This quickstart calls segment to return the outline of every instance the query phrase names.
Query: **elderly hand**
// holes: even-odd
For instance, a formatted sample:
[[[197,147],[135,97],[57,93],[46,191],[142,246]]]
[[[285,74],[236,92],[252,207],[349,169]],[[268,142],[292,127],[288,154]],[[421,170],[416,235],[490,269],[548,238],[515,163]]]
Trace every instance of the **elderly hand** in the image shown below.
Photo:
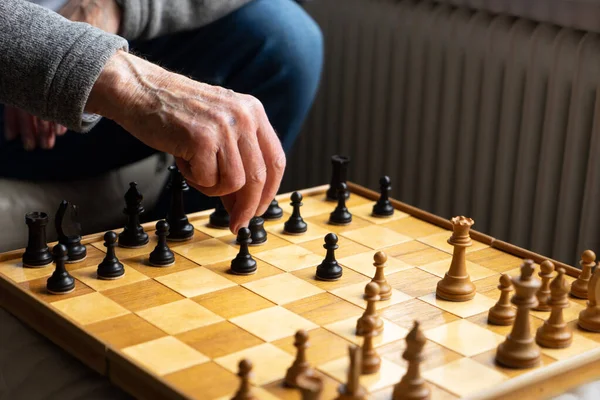
[[[5,109],[5,138],[10,141],[20,136],[25,150],[32,150],[39,146],[44,149],[51,149],[55,146],[56,137],[64,134],[68,130],[63,126],[53,122],[45,121],[22,110],[8,106]],[[121,9],[114,0],[69,0],[60,11],[61,15],[73,21],[85,22],[105,31],[114,34],[118,33],[121,20]]]
[[[168,72],[160,67],[130,54],[120,51],[109,60],[93,88],[86,107],[86,111],[103,115],[114,120],[147,145],[175,156],[178,167],[190,185],[210,196],[221,196],[231,218],[231,229],[235,234],[239,228],[248,224],[250,218],[264,213],[277,192],[285,167],[285,155],[261,103],[254,97],[237,93],[223,88],[194,81],[184,76]]]

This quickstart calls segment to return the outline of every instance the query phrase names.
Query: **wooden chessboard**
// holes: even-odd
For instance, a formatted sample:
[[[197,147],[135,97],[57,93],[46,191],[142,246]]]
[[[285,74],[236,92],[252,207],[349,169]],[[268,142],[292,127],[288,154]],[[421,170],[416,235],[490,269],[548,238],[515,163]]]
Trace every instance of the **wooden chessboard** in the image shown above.
[[[237,254],[234,236],[228,231],[208,227],[208,211],[189,216],[197,231],[190,242],[169,243],[176,255],[176,265],[165,268],[149,267],[148,256],[157,241],[153,234],[151,243],[143,249],[116,249],[127,271],[122,279],[111,281],[96,280],[95,271],[104,254],[102,234],[88,236],[82,241],[88,245],[88,258],[80,263],[66,265],[76,280],[76,291],[66,295],[49,295],[44,286],[54,267],[22,268],[20,250],[0,255],[0,305],[119,386],[139,398],[229,398],[238,387],[237,364],[243,357],[253,361],[257,397],[263,399],[300,399],[298,391],[281,387],[282,380],[295,355],[293,336],[297,329],[308,329],[310,336],[309,361],[316,367],[325,384],[323,399],[335,399],[337,386],[346,379],[348,344],[362,342],[353,334],[356,321],[365,309],[364,288],[374,274],[373,255],[379,248],[388,254],[386,276],[394,291],[390,300],[377,304],[386,328],[375,343],[383,362],[379,374],[361,377],[361,384],[377,399],[390,399],[392,389],[407,369],[401,355],[405,345],[404,338],[416,318],[428,340],[422,369],[436,399],[473,398],[534,398],[557,393],[600,376],[600,335],[577,329],[575,320],[586,302],[572,298],[564,314],[575,330],[573,346],[562,350],[543,349],[543,366],[529,370],[511,370],[494,365],[495,350],[511,328],[487,325],[487,311],[499,297],[498,280],[501,273],[516,275],[524,257],[539,263],[545,258],[472,230],[473,245],[467,249],[468,268],[478,292],[472,302],[456,303],[435,299],[436,283],[448,269],[452,248],[446,241],[451,234],[449,221],[393,200],[396,211],[392,218],[382,219],[369,216],[377,193],[350,183],[352,194],[347,204],[354,217],[351,226],[328,226],[328,216],[336,204],[325,200],[325,186],[302,191],[304,197],[303,216],[310,226],[306,234],[298,236],[283,235],[282,226],[290,213],[289,194],[277,197],[285,213],[282,220],[265,223],[270,238],[265,245],[250,247],[259,271],[250,277],[227,274],[231,259]],[[339,237],[338,261],[345,267],[343,277],[334,283],[314,280],[315,267],[324,258],[323,237],[333,230]],[[548,313],[532,312],[532,329],[538,328]],[[570,282],[579,270],[557,263],[568,271]],[[154,224],[145,224],[147,231],[153,231]]]

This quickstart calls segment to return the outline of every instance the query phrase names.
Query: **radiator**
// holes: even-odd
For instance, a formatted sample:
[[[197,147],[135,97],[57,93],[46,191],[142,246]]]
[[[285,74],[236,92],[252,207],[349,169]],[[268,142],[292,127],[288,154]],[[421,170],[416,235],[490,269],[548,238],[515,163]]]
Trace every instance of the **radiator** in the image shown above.
[[[349,179],[375,189],[380,176],[385,173],[393,179],[393,197],[445,217],[463,214],[475,219],[475,229],[565,262],[575,264],[581,251],[590,248],[600,252],[600,43],[598,35],[507,16],[497,16],[480,11],[423,1],[361,0],[320,0],[308,4],[307,9],[324,30],[326,57],[321,89],[297,145],[289,158],[284,188],[305,187],[329,182],[331,154],[343,154],[352,157]]]

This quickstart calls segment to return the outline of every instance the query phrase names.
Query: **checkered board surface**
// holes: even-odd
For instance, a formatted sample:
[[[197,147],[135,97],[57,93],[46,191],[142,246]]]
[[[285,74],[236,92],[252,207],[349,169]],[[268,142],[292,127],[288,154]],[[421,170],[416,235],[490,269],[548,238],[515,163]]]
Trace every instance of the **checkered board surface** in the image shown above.
[[[233,234],[208,227],[208,211],[189,216],[197,231],[190,242],[169,243],[176,256],[176,265],[165,268],[150,267],[147,256],[157,243],[154,233],[150,244],[142,249],[116,249],[126,271],[124,278],[111,281],[98,280],[94,273],[105,252],[100,234],[88,240],[88,258],[83,262],[66,266],[76,280],[76,291],[64,296],[47,294],[44,284],[54,268],[22,268],[19,252],[0,264],[0,283],[16,288],[24,300],[34,298],[24,316],[43,309],[41,315],[58,326],[39,324],[37,329],[52,335],[55,341],[137,396],[208,399],[229,397],[238,389],[237,364],[243,357],[253,361],[255,392],[259,399],[299,399],[298,391],[282,388],[282,380],[295,355],[293,336],[298,329],[307,329],[311,338],[308,359],[325,382],[323,399],[334,399],[338,385],[346,379],[348,344],[362,342],[354,333],[356,321],[364,309],[363,290],[374,274],[373,257],[376,250],[384,250],[388,256],[386,276],[394,291],[390,300],[378,303],[377,308],[384,322],[384,333],[374,341],[382,361],[380,373],[361,377],[361,383],[375,399],[390,399],[393,386],[407,370],[401,355],[405,347],[404,337],[417,318],[427,338],[422,373],[431,386],[434,399],[451,399],[482,394],[520,378],[534,382],[537,373],[586,354],[600,359],[600,335],[577,330],[576,319],[586,302],[571,298],[565,316],[575,330],[573,346],[563,350],[542,349],[543,365],[535,370],[511,370],[494,365],[495,350],[511,328],[487,325],[487,311],[499,297],[498,280],[501,273],[518,275],[521,259],[475,240],[467,250],[468,270],[478,290],[474,300],[458,303],[436,300],[435,287],[449,266],[452,248],[446,241],[452,232],[398,210],[388,219],[370,217],[373,200],[353,193],[347,204],[354,217],[352,224],[344,227],[328,225],[328,216],[336,204],[325,200],[324,187],[305,191],[302,215],[309,225],[308,232],[300,237],[283,234],[283,222],[290,216],[289,194],[278,198],[285,213],[283,219],[265,223],[269,236],[267,243],[250,249],[259,266],[256,275],[236,276],[228,273],[230,261],[238,252]],[[315,268],[324,258],[323,237],[333,231],[340,237],[336,257],[344,268],[343,278],[333,283],[314,280]],[[533,334],[548,313],[533,312],[531,318]]]

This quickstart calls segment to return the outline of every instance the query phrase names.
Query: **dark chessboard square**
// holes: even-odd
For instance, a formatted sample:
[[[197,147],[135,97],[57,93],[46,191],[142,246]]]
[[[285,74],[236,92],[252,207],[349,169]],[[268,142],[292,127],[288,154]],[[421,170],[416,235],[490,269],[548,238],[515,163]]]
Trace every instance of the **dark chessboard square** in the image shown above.
[[[110,319],[88,325],[86,329],[95,336],[101,340],[114,347],[119,349],[135,345],[157,339],[166,336],[166,333],[135,314],[128,314],[123,316]]]
[[[138,311],[180,300],[184,298],[183,296],[161,284],[151,279],[103,291],[103,294],[124,307],[132,311]]]
[[[207,362],[166,375],[163,379],[179,389],[192,399],[214,399],[233,394],[239,385],[239,378],[233,373],[213,362]]]
[[[218,323],[185,332],[176,336],[180,340],[185,343],[211,358],[217,358],[251,347],[262,344],[262,340],[235,325],[228,321],[223,321]]]
[[[193,298],[193,300],[214,313],[224,318],[228,319],[274,306],[275,304],[268,300],[241,286],[235,286],[233,287],[208,293]]]
[[[322,293],[302,299],[301,299],[285,305],[284,307],[293,312],[319,325],[325,325],[354,316],[359,317],[365,310],[340,298],[330,293]]]

